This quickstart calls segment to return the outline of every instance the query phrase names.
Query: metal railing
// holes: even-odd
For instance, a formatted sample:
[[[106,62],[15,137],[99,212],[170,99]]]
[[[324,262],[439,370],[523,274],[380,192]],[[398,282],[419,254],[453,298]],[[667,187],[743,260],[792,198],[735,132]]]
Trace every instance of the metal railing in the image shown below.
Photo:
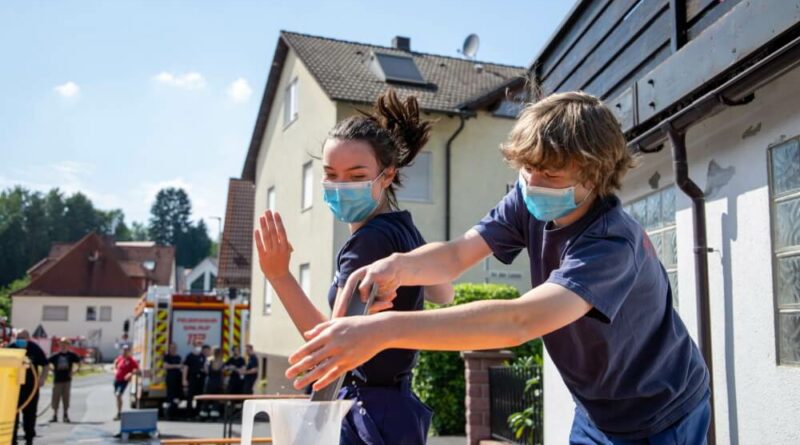
[[[534,367],[489,367],[490,422],[492,438],[523,445],[538,445],[543,443],[543,407],[542,370],[540,366]],[[522,414],[516,422],[511,422],[510,416],[518,413]],[[522,427],[521,434],[518,438],[518,431]]]

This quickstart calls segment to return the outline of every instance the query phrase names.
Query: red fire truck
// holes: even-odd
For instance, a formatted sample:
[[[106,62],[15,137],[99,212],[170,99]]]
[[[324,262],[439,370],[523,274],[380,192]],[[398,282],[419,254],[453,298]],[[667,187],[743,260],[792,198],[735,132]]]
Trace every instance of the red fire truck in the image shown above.
[[[139,376],[135,376],[131,388],[131,406],[138,408],[159,406],[166,395],[164,357],[170,343],[176,343],[178,355],[185,357],[191,350],[193,344],[197,339],[213,347],[218,346],[222,348],[226,359],[232,348],[238,348],[242,352],[245,343],[249,319],[249,308],[247,304],[242,304],[217,295],[197,294],[173,294],[170,287],[153,287],[140,300],[137,305],[133,324],[132,354],[139,363],[143,373]]]

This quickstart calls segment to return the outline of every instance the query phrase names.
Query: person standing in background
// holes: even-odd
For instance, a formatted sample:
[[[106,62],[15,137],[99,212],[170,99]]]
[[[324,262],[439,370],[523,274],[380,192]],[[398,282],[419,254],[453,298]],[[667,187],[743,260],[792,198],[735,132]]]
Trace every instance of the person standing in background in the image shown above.
[[[121,346],[121,354],[115,359],[114,364],[115,377],[114,380],[114,389],[116,400],[117,410],[117,414],[114,420],[120,420],[122,405],[122,401],[125,390],[132,377],[140,372],[139,363],[131,356],[129,344]]]
[[[166,371],[166,392],[167,416],[170,418],[174,417],[176,408],[181,398],[183,398],[182,383],[182,378],[184,366],[181,357],[177,353],[177,345],[174,343],[170,343],[168,351],[164,358],[164,368]]]
[[[194,348],[185,358],[183,364],[183,387],[186,389],[187,405],[191,418],[197,415],[197,409],[193,405],[194,397],[203,393],[205,381],[205,366],[207,359],[207,352],[208,346],[202,344],[202,341],[198,340],[194,343]]]
[[[31,445],[36,434],[35,430],[39,396],[39,389],[45,384],[49,371],[47,358],[43,351],[36,343],[29,341],[30,336],[27,330],[22,329],[17,332],[15,341],[7,347],[14,349],[24,349],[31,365],[26,372],[25,382],[20,388],[17,407],[21,407],[30,398],[29,402],[22,411],[23,425],[26,445]],[[14,428],[13,443],[17,443],[17,432],[20,415],[17,413]]]
[[[224,368],[223,355],[223,350],[219,347],[214,347],[211,358],[207,361],[205,366],[206,372],[206,378],[204,394],[221,394],[223,391],[223,372]],[[200,412],[200,417],[220,417],[219,405],[218,402],[206,402],[203,406]]]
[[[225,363],[225,367],[229,374],[226,393],[231,394],[240,394],[242,391],[243,381],[243,377],[239,370],[244,369],[246,363],[244,358],[240,355],[239,347],[234,347],[231,351],[231,356]]]
[[[246,347],[246,364],[245,369],[242,373],[243,377],[243,381],[242,394],[253,394],[254,392],[253,388],[258,376],[258,359],[251,344],[247,344]]]
[[[80,369],[81,358],[76,354],[70,350],[70,341],[66,338],[62,338],[59,343],[59,351],[51,356],[48,361],[53,368],[54,375],[51,404],[53,412],[53,416],[50,422],[57,422],[57,414],[59,409],[59,405],[63,403],[63,423],[70,423],[68,412],[70,403],[71,383],[73,373]],[[77,364],[77,369],[73,368]]]

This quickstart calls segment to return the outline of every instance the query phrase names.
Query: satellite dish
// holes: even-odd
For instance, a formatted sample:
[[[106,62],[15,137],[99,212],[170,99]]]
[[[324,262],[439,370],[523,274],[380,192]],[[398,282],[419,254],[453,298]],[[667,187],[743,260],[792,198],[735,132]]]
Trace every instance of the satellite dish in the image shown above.
[[[461,53],[465,55],[468,59],[474,59],[477,53],[479,46],[479,39],[478,34],[471,34],[465,39]]]

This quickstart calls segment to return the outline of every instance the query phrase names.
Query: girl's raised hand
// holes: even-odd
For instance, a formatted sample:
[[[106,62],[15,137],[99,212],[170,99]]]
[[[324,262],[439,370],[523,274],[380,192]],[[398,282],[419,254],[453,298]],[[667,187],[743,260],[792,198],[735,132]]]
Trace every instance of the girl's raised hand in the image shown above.
[[[291,254],[293,249],[287,238],[285,230],[279,213],[268,210],[259,218],[260,229],[255,229],[254,236],[258,253],[260,267],[266,278],[271,281],[282,278],[289,275],[289,265]]]

